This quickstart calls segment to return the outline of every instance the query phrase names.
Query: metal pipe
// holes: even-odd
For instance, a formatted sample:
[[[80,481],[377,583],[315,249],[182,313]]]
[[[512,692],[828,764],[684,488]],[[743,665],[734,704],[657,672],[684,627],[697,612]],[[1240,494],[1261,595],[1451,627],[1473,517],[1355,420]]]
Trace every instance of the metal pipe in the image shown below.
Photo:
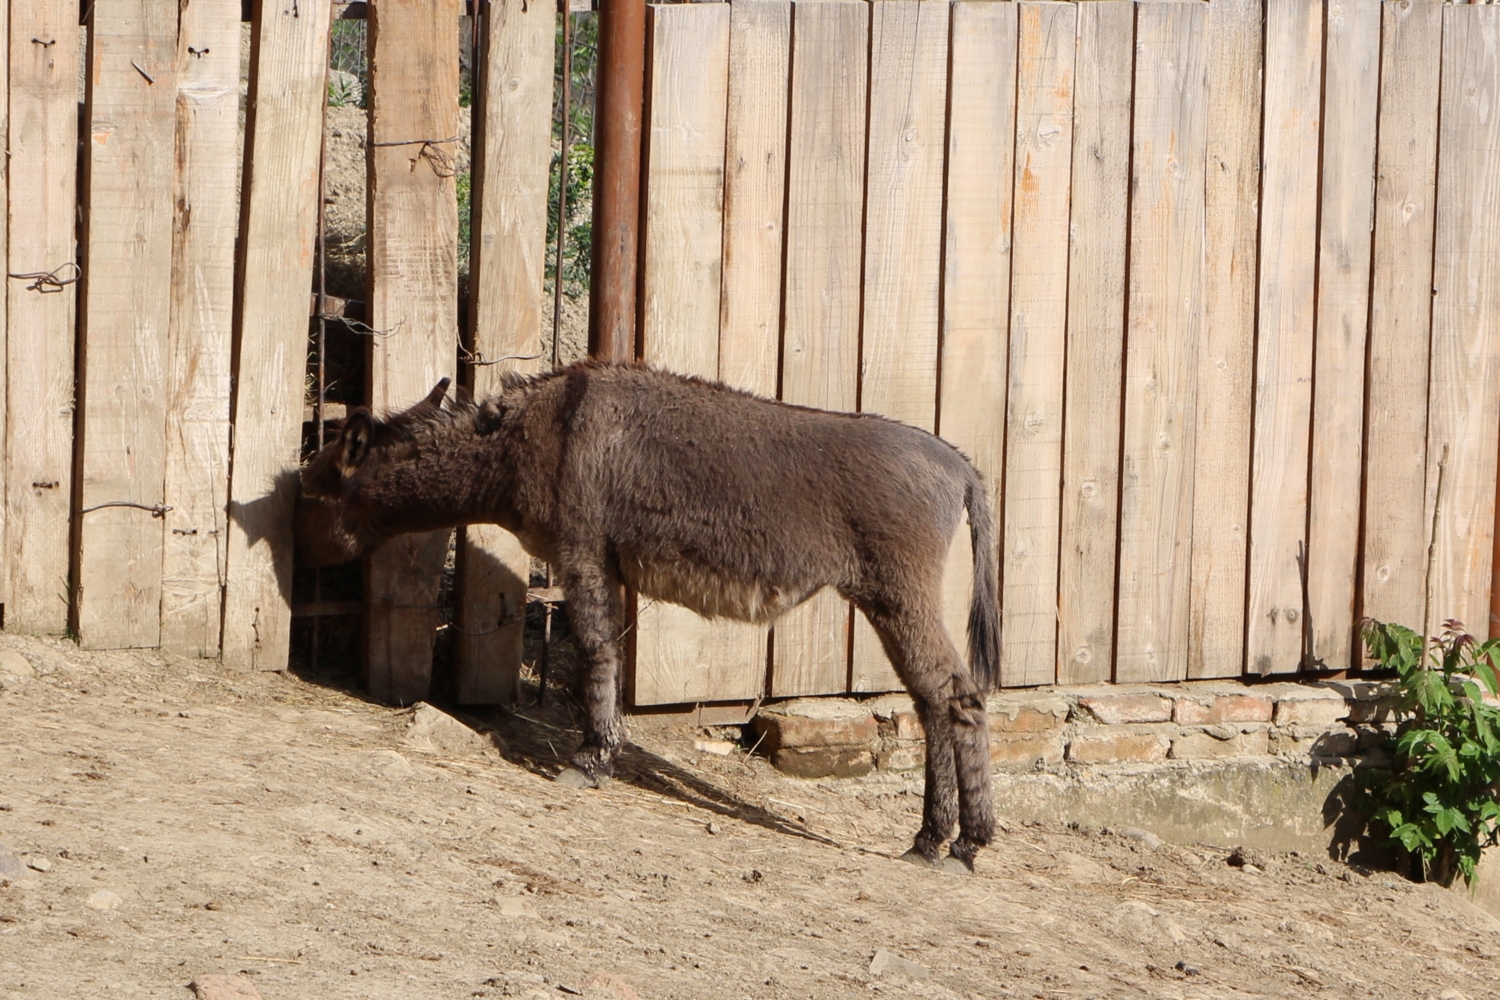
[[[561,107],[561,145],[559,159],[559,190],[554,275],[554,311],[552,329],[551,363],[554,368],[559,364],[559,347],[563,291],[565,250],[568,216],[567,204],[571,134],[572,18],[569,0],[559,0],[561,19],[562,56]]]
[[[635,358],[638,240],[646,36],[645,27],[645,0],[601,0],[599,15],[599,71],[595,121],[596,161],[594,189],[590,299],[589,348],[591,356],[610,361],[629,361]]]

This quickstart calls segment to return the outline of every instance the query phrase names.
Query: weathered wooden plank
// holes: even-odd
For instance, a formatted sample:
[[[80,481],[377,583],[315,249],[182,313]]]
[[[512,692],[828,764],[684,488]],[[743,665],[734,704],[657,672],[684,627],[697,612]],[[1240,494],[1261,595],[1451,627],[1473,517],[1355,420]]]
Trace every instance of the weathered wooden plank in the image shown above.
[[[1072,230],[1068,286],[1067,359],[1058,604],[1057,678],[1060,683],[1081,684],[1110,681],[1113,663],[1120,458],[1120,430],[1126,282],[1127,217],[1130,177],[1132,69],[1135,58],[1135,5],[1125,0],[1105,0],[1079,5],[1071,194]]]
[[[1008,406],[1004,488],[1002,592],[1003,613],[1002,682],[1008,686],[1050,683],[1055,679],[1064,360],[1066,328],[1075,42],[1077,6],[1057,3],[1022,3],[1019,8],[1018,78]]]
[[[1427,399],[1432,299],[1431,283],[1438,132],[1438,87],[1431,86],[1432,72],[1442,61],[1442,5],[1398,1],[1384,3],[1373,267],[1371,287],[1365,482],[1365,518],[1362,611],[1367,616],[1417,627],[1423,620],[1428,541],[1432,527],[1426,513],[1427,432],[1424,403]]]
[[[76,285],[47,286],[32,278],[6,278],[6,399],[5,628],[21,633],[60,634],[67,628],[69,612],[69,534],[72,479]],[[76,277],[77,158],[70,153],[78,144],[78,0],[35,0],[9,9],[8,233],[10,274],[55,274],[63,280]]]
[[[860,408],[930,430],[935,428],[937,397],[949,15],[949,6],[917,0],[886,0],[871,7],[871,84],[867,147],[866,224]],[[863,615],[855,615],[850,690],[861,692],[899,690],[902,684],[873,629]]]
[[[781,397],[787,402],[847,411],[857,407],[860,290],[865,154],[869,4],[844,0],[798,0],[794,2],[790,104]],[[843,691],[847,683],[850,607],[838,595],[824,591],[777,622],[771,694],[779,696]]]
[[[78,494],[75,612],[79,642],[90,649],[159,646],[164,519],[142,510],[164,502],[168,325],[170,321],[173,152],[177,10],[175,0],[128,0],[94,7],[88,32],[89,84],[85,111],[91,134],[84,163],[87,218],[79,360]]]
[[[938,432],[966,454],[984,477],[991,511],[999,515],[1003,466],[1009,310],[1017,29],[1016,6],[979,0],[957,0],[952,9],[943,307]],[[964,648],[973,570],[970,534],[962,525],[950,548],[944,576],[944,615],[949,634]]]
[[[1305,624],[1298,546],[1305,542],[1317,242],[1318,168],[1323,25],[1321,0],[1269,0],[1266,14],[1264,155],[1250,531],[1247,669],[1258,674],[1296,670],[1301,659]]]
[[[246,167],[241,186],[240,282],[235,307],[236,366],[233,396],[233,428],[222,648],[225,662],[231,666],[276,670],[286,667],[289,643],[292,561],[291,514],[295,499],[305,385],[308,305],[319,204],[319,162],[328,57],[329,5],[309,4],[304,11],[271,4],[257,7],[255,58],[251,71]]]
[[[4,136],[8,143],[10,132],[10,54],[9,33],[10,24],[8,16],[0,19],[0,136]],[[0,274],[14,270],[9,266],[9,207],[0,208],[0,264],[7,265],[0,269]],[[5,454],[5,421],[6,403],[5,350],[0,348],[0,456]],[[5,474],[8,463],[0,457],[0,552],[5,552],[4,547],[6,501]],[[10,171],[9,157],[0,158],[0,192],[8,192]],[[0,345],[6,342],[7,312],[4,295],[0,293]],[[3,612],[9,585],[9,573],[0,571],[0,614]]]
[[[991,513],[998,513],[1003,465],[1010,284],[1017,28],[1016,5],[985,0],[959,0],[952,7],[943,320],[938,432],[966,454],[984,477]],[[968,531],[962,526],[951,546],[944,577],[945,622],[951,635],[963,650],[972,584],[972,549]]]
[[[641,350],[646,361],[674,371],[716,379],[719,367],[726,117],[730,54],[731,8],[723,4],[648,6],[649,66],[643,247]],[[636,616],[634,704],[641,705],[747,698],[761,693],[765,679],[765,628],[728,620],[711,621],[685,608],[642,598]]]
[[[1481,635],[1489,612],[1495,523],[1497,447],[1500,443],[1500,210],[1500,8],[1485,6],[1445,7],[1438,149],[1427,460],[1430,493],[1437,494],[1438,465],[1444,465],[1435,521],[1426,627],[1435,631],[1443,620],[1456,617]]]
[[[453,26],[459,14],[459,0],[379,0],[370,4],[369,33],[370,88],[369,207],[370,326],[389,334],[371,338],[367,362],[367,401],[378,410],[402,410],[422,399],[440,379],[455,374],[457,342],[457,210],[452,141],[458,132],[459,64]],[[434,636],[440,619],[437,603],[450,532],[441,531],[399,536],[366,558],[365,679],[371,697],[406,705],[427,696]]]
[[[1204,248],[1204,169],[1207,151],[1206,5],[1144,2],[1138,6],[1132,172],[1129,298],[1121,487],[1118,647],[1114,679],[1121,682],[1184,679],[1187,669],[1195,441],[1196,350],[1201,333]]]
[[[512,359],[469,367],[469,380],[476,397],[499,393],[504,372],[541,370],[544,354],[543,317],[545,313],[546,201],[550,163],[556,12],[550,5],[507,0],[491,4],[485,19],[476,123],[478,128],[473,176],[469,350],[484,360]],[[473,525],[461,530],[456,565],[457,613],[454,649],[458,700],[465,705],[515,701],[522,655],[523,622],[530,561],[513,535],[494,525]]]
[[[162,568],[161,641],[164,649],[191,656],[219,656],[228,481],[230,384],[235,244],[238,221],[238,131],[240,4],[235,0],[200,0],[181,9],[177,41],[176,84],[177,162],[169,341],[164,502],[173,509],[166,514]]]
[[[785,202],[788,94],[790,68],[791,4],[786,0],[740,0],[730,6],[730,41],[723,210],[723,245],[718,377],[729,384],[768,396],[775,396],[779,356],[783,227]]]
[[[1205,199],[1204,321],[1198,351],[1195,467],[1188,668],[1189,677],[1233,677],[1243,669],[1255,324],[1262,90],[1263,0],[1215,0],[1209,6],[1207,53],[1209,79]]]
[[[1355,590],[1359,540],[1360,494],[1355,488],[1363,469],[1364,398],[1379,89],[1381,0],[1341,0],[1328,6],[1325,27],[1321,206],[1320,211],[1312,454],[1310,474],[1307,572],[1312,656],[1334,670],[1349,668],[1359,648],[1355,626]]]

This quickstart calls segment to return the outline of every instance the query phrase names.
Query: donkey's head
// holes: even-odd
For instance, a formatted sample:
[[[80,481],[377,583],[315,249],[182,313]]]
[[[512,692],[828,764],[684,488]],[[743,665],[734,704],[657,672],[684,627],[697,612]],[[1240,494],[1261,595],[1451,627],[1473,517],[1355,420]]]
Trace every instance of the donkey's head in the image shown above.
[[[402,413],[381,420],[363,406],[351,411],[333,437],[300,472],[302,496],[298,501],[294,527],[298,563],[314,567],[345,562],[368,552],[394,535],[452,527],[457,521],[450,479],[437,460],[444,450],[435,442],[455,415],[441,406],[451,380],[443,377],[424,400]]]

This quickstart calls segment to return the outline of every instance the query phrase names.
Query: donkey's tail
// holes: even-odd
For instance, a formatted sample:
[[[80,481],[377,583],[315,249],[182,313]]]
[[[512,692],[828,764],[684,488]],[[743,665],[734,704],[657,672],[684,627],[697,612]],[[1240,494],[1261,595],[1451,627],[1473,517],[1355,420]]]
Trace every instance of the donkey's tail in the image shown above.
[[[968,513],[971,530],[973,573],[971,605],[968,622],[968,636],[970,668],[981,690],[988,691],[998,687],[1000,680],[1000,616],[999,612],[997,555],[990,509],[982,481],[975,470],[966,486],[964,503]]]

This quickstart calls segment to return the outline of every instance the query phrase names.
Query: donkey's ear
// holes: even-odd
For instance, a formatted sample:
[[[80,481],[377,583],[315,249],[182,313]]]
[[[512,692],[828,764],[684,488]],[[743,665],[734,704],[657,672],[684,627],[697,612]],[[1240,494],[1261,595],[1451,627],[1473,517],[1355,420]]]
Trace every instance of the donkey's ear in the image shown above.
[[[425,399],[424,403],[435,408],[440,407],[450,385],[452,380],[448,377],[443,377],[437,383]]]
[[[362,407],[350,412],[345,421],[341,437],[341,447],[339,465],[342,475],[347,477],[357,470],[367,456],[374,432],[373,418],[369,410]]]

